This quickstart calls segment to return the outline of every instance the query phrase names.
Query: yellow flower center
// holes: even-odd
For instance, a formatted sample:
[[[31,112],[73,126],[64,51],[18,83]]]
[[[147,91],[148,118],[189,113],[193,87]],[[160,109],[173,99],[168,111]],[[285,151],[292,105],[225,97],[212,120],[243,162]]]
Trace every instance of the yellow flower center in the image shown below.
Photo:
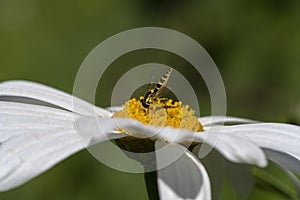
[[[144,97],[140,96],[140,101],[134,98],[127,101],[123,107],[123,110],[117,112],[112,116],[115,118],[131,118],[139,121],[147,125],[160,126],[170,126],[176,128],[180,128],[192,131],[197,132],[203,131],[203,127],[196,117],[194,115],[194,110],[190,109],[188,105],[182,105],[182,102],[175,101],[175,102],[171,99],[164,98],[162,99],[158,99],[154,102],[150,104],[149,108],[144,108],[141,101]],[[124,132],[126,131],[120,130]]]

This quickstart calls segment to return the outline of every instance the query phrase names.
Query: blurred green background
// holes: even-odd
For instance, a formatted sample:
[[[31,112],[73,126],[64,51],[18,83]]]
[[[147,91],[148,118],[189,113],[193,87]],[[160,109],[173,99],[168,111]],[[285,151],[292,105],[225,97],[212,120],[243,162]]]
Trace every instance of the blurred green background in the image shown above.
[[[128,29],[147,26],[155,26],[169,28],[179,31],[191,37],[200,43],[209,53],[219,68],[225,84],[228,102],[228,115],[252,118],[259,120],[285,122],[300,124],[300,14],[300,1],[294,0],[257,0],[247,1],[230,0],[226,1],[216,0],[204,1],[188,0],[184,1],[158,0],[100,1],[58,0],[0,0],[0,81],[15,79],[26,79],[50,85],[67,92],[71,93],[76,73],[87,54],[100,42],[113,35]],[[70,158],[28,183],[16,189],[0,194],[0,200],[28,199],[32,200],[47,199],[56,199],[60,200],[71,199],[147,199],[143,175],[123,173],[106,167],[93,158],[87,151],[83,151]],[[176,56],[153,51],[133,52],[132,54],[113,64],[119,67],[136,65],[135,59],[139,60],[140,64],[148,62],[163,62],[178,68],[185,66],[184,62],[176,62]],[[260,186],[255,190],[252,199],[289,199],[272,188]],[[209,99],[206,90],[200,97],[202,114],[209,114]],[[105,98],[97,97],[98,106],[108,106],[109,102]],[[227,191],[226,187],[222,199],[236,199]],[[103,94],[111,92],[111,84],[108,79],[107,90]],[[267,173],[274,173],[274,169],[269,169]],[[201,93],[201,85],[196,89]]]

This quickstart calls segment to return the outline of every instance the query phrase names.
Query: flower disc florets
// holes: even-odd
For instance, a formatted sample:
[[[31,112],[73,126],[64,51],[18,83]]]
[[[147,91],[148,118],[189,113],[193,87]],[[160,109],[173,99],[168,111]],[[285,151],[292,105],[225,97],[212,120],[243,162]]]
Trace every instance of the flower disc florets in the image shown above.
[[[117,112],[112,116],[115,118],[131,118],[139,121],[147,125],[160,126],[170,126],[176,128],[180,128],[192,131],[197,132],[203,131],[203,128],[201,124],[198,120],[194,115],[194,110],[190,109],[188,105],[182,105],[182,102],[178,101],[174,101],[171,99],[164,98],[162,99],[159,98],[152,103],[148,108],[144,108],[141,101],[144,97],[140,97],[140,100],[134,99],[136,98],[131,99],[124,104],[123,110]]]

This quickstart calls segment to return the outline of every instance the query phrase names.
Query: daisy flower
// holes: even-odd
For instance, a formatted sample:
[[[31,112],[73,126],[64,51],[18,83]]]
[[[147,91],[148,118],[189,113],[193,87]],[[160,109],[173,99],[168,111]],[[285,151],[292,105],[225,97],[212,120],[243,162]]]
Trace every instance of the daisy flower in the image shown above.
[[[98,107],[78,98],[53,88],[37,83],[25,81],[8,81],[0,83],[0,191],[6,191],[22,184],[37,176],[71,155],[89,146],[109,140],[114,140],[122,149],[144,152],[150,150],[141,148],[140,142],[150,141],[155,149],[165,148],[163,152],[157,153],[154,161],[158,169],[157,174],[157,183],[159,199],[201,199],[208,200],[212,199],[212,190],[214,173],[221,173],[217,170],[208,173],[209,164],[204,167],[201,157],[201,148],[210,147],[214,149],[208,157],[213,154],[211,161],[217,163],[221,157],[225,160],[222,165],[213,165],[209,166],[216,169],[223,166],[235,166],[235,172],[249,165],[263,167],[267,166],[267,159],[271,160],[283,168],[293,180],[300,198],[300,185],[298,180],[291,171],[300,174],[300,127],[293,125],[277,123],[261,123],[245,119],[221,116],[195,117],[193,112],[189,107],[170,100],[156,102],[157,107],[152,106],[148,109],[143,108],[140,100],[132,99],[125,103],[124,107],[115,107],[106,109]],[[224,123],[237,123],[240,125],[232,125],[220,126]],[[170,165],[164,166],[168,161],[173,161]],[[240,185],[246,184],[244,180],[240,180]]]

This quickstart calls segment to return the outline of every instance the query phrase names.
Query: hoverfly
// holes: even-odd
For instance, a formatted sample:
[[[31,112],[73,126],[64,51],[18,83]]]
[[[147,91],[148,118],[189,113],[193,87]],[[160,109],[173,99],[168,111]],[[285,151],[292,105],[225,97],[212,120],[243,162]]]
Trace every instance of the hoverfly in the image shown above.
[[[141,101],[144,108],[149,108],[150,104],[152,104],[159,96],[162,90],[166,85],[173,70],[174,69],[170,68],[169,69],[161,78],[156,85],[154,89],[150,89],[144,96]]]

